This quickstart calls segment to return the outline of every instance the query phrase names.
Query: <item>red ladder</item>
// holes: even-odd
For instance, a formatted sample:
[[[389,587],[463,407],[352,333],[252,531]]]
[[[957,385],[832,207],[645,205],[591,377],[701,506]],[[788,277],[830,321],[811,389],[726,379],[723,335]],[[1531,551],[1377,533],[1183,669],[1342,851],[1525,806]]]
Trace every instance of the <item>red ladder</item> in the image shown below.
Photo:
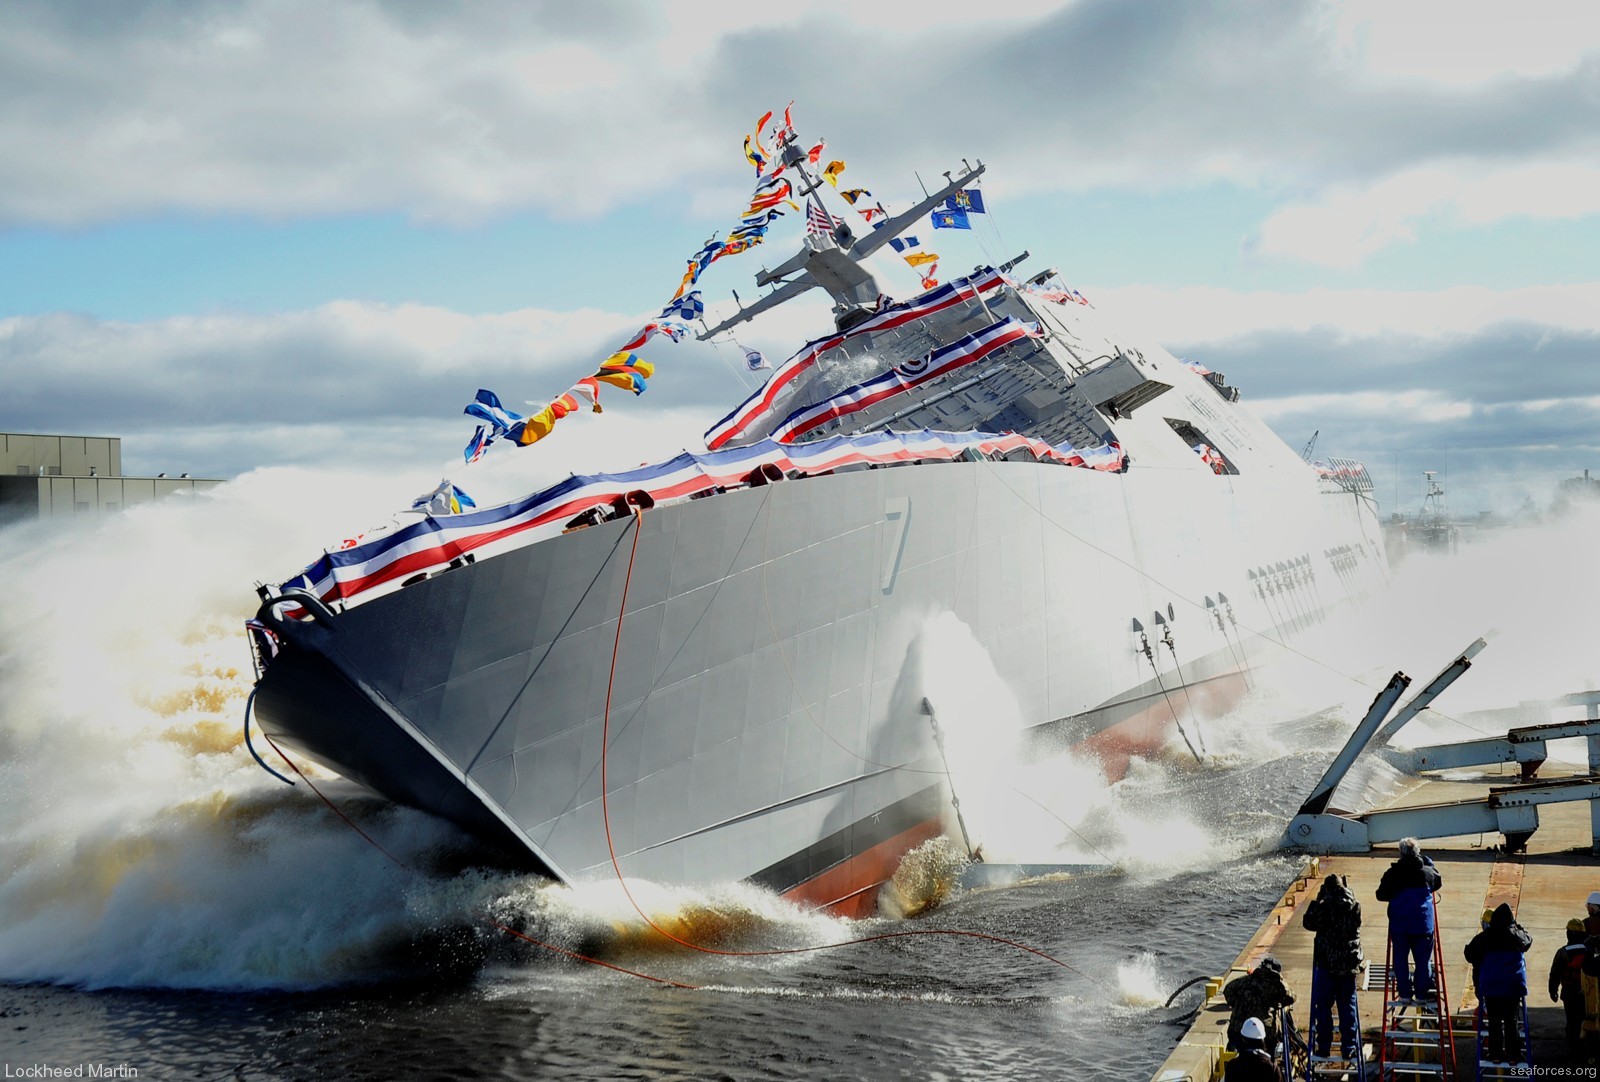
[[[1433,917],[1434,931],[1432,944],[1434,977],[1433,995],[1424,1001],[1398,999],[1393,937],[1389,936],[1386,943],[1386,970],[1381,1029],[1378,1042],[1378,1079],[1382,1082],[1403,1079],[1436,1078],[1454,1081],[1456,1077],[1454,1037],[1444,967],[1441,932],[1434,898],[1430,894],[1429,903]]]

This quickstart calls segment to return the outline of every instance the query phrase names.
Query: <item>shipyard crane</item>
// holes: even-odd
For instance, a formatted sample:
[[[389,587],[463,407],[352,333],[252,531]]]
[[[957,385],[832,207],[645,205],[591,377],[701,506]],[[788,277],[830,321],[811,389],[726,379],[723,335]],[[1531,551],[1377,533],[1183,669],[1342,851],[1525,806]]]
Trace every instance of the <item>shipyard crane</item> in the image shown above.
[[[1314,431],[1301,452],[1301,456],[1302,460],[1309,462],[1321,429]]]

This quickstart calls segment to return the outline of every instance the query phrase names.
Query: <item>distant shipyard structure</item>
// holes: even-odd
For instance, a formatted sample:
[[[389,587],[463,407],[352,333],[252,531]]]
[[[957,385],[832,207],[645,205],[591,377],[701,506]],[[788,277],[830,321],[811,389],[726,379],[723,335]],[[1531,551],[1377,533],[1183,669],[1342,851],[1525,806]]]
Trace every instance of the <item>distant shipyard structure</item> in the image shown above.
[[[121,473],[121,439],[117,437],[0,433],[0,525],[37,518],[71,516],[90,518],[183,491],[193,491],[221,484],[219,479],[192,478],[186,473],[176,477],[129,477]]]

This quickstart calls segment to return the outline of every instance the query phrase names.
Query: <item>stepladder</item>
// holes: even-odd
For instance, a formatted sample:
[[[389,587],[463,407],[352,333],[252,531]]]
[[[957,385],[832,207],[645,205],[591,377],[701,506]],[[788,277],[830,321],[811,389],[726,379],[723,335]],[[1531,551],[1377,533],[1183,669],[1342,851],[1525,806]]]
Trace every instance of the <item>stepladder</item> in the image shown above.
[[[1507,1042],[1491,1034],[1492,1019],[1489,1005],[1480,998],[1474,1016],[1476,1035],[1475,1049],[1476,1079],[1481,1082],[1528,1078],[1533,1076],[1533,1059],[1525,994],[1517,1000],[1509,1014],[1517,1040],[1513,1047],[1506,1047]]]
[[[1428,901],[1434,931],[1425,952],[1431,957],[1431,979],[1427,988],[1417,987],[1414,981],[1402,979],[1396,969],[1411,965],[1416,946],[1406,938],[1398,942],[1393,934],[1387,936],[1382,1021],[1378,1036],[1377,1077],[1380,1082],[1407,1079],[1456,1079],[1454,1036],[1436,907],[1432,895]],[[1411,995],[1402,998],[1400,991],[1401,984],[1410,985]]]
[[[1328,973],[1323,967],[1313,967],[1311,998],[1303,1072],[1285,1077],[1303,1077],[1306,1082],[1367,1082],[1368,1070],[1356,994],[1358,975],[1341,976]]]

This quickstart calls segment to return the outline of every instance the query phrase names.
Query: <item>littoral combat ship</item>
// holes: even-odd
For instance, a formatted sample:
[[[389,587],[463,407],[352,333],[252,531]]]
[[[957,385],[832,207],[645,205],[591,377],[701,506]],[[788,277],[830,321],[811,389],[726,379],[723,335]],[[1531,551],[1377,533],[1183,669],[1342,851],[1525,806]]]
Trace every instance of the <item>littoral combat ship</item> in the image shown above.
[[[1014,696],[1034,745],[1094,756],[1111,778],[1236,699],[1267,640],[1282,641],[1384,579],[1385,557],[1366,472],[1352,462],[1314,468],[1249,413],[1225,379],[1120,333],[1049,272],[1021,280],[1013,259],[898,302],[884,296],[867,258],[979,179],[980,162],[908,211],[856,236],[832,220],[757,284],[776,288],[700,337],[711,337],[815,288],[833,297],[834,329],[803,347],[707,434],[707,451],[620,474],[579,475],[505,506],[430,516],[324,557],[282,587],[264,587],[254,635],[260,660],[255,715],[271,739],[393,799],[448,818],[553,878],[570,882],[622,875],[669,883],[751,882],[841,915],[866,916],[905,852],[954,825],[947,771],[926,714],[914,643],[930,621],[949,613],[967,625]],[[813,200],[820,180],[792,140],[780,154]]]

